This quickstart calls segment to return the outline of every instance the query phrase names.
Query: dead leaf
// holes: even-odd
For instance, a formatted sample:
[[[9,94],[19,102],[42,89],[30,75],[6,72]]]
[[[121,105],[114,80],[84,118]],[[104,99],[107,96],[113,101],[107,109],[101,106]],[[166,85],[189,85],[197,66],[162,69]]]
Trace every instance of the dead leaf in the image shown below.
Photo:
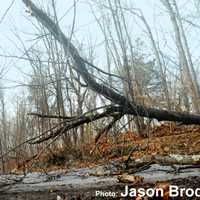
[[[118,180],[119,182],[128,183],[133,183],[135,186],[135,184],[139,184],[143,182],[144,178],[145,177],[131,175],[125,174],[121,175],[118,176]]]

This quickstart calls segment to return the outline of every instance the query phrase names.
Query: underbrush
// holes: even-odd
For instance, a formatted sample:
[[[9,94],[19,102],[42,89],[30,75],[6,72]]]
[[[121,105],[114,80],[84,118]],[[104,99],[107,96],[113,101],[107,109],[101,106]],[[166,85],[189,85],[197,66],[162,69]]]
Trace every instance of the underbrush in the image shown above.
[[[21,163],[23,164],[17,166],[13,163],[14,168],[19,171],[25,168],[30,168],[34,171],[43,170],[47,171],[57,169],[65,169],[87,167],[93,166],[100,163],[104,163],[111,160],[118,159],[125,159],[129,156],[137,158],[147,155],[151,155],[186,154],[198,154],[200,151],[200,126],[178,126],[174,123],[167,123],[150,129],[148,133],[146,138],[142,138],[138,136],[133,132],[129,131],[124,133],[120,133],[119,135],[114,138],[111,136],[101,137],[98,143],[93,142],[75,146],[65,146],[61,148],[56,147],[56,148],[47,151],[43,154],[37,160],[33,160],[29,159],[25,164],[25,158]]]

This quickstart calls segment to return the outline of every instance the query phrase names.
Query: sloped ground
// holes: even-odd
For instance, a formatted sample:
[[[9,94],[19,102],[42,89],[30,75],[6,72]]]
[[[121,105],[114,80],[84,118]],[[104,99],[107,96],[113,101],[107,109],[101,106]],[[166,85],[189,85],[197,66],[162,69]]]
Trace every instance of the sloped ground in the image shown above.
[[[97,164],[103,164],[112,160],[126,160],[131,152],[131,157],[138,158],[147,155],[166,155],[173,154],[188,155],[199,154],[200,150],[200,126],[177,126],[173,123],[168,123],[152,128],[150,128],[147,134],[148,137],[144,138],[139,137],[135,133],[131,132],[121,133],[114,138],[110,136],[104,137],[106,136],[101,137],[97,145],[93,142],[79,146],[77,150],[71,147],[68,149],[54,149],[54,155],[48,153],[42,156],[33,169],[33,170],[37,171],[41,171],[40,168],[50,171],[57,169],[66,169],[87,167],[91,167]]]
[[[147,155],[187,154],[199,154],[200,150],[200,126],[177,126],[174,124],[164,124],[149,130],[147,138],[141,138],[132,132],[122,133],[117,136],[114,141],[112,137],[102,137],[98,144],[91,143],[81,146],[78,153],[82,152],[79,159],[70,161],[66,151],[62,149],[56,151],[53,157],[48,155],[41,157],[39,166],[44,166],[40,168],[34,168],[38,171],[44,171],[41,168],[46,168],[45,170],[50,171],[53,169],[65,169],[64,174],[67,174],[69,168],[91,167],[100,164],[104,164],[108,161],[115,160],[125,160],[131,154],[132,157],[137,158]],[[70,190],[66,191],[66,185],[63,185],[63,189],[56,191],[52,190],[40,191],[42,190],[36,191],[25,191],[21,193],[16,192],[12,193],[0,192],[0,199],[14,199],[23,200],[27,199],[31,200],[36,199],[50,200],[56,199],[57,194],[63,195],[67,195],[67,199],[74,199],[79,200],[88,199],[106,199],[104,198],[96,198],[94,195],[94,188],[85,190],[80,188],[73,190],[73,183]],[[200,179],[197,177],[179,178],[165,182],[165,184],[173,184],[187,188],[194,188],[200,187]],[[123,190],[124,186],[113,183],[105,188],[99,184],[96,185],[97,189],[102,189],[114,191],[119,191]],[[135,187],[155,187],[158,183],[149,184],[151,183],[141,183]],[[189,197],[179,197],[174,199],[186,200]],[[82,178],[80,184],[90,177],[87,176]],[[91,149],[94,149],[93,153],[91,155]],[[193,197],[189,199],[197,199],[199,198]],[[95,187],[95,182],[91,184]],[[102,178],[101,177],[97,177],[98,180]],[[73,178],[69,180],[73,182]],[[113,198],[105,198],[109,200]],[[75,180],[79,180],[76,177]],[[120,197],[115,199],[121,199]],[[106,183],[108,183],[107,179]]]
[[[154,155],[158,154],[162,155],[175,154],[198,154],[200,151],[200,126],[177,126],[174,124],[164,124],[149,130],[148,134],[148,138],[142,138],[138,137],[133,133],[129,132],[122,134],[116,139],[117,143],[109,142],[109,138],[105,143],[105,139],[99,147],[99,152],[103,154],[103,156],[107,156],[111,158],[113,157],[117,157],[121,154],[122,155],[126,155],[133,150],[132,156],[136,158],[146,155]]]

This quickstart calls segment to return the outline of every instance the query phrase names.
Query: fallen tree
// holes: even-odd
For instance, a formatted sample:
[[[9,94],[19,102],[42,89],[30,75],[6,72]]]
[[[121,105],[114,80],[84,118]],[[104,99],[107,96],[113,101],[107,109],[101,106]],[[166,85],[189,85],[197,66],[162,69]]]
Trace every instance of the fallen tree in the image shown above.
[[[112,102],[112,105],[107,108],[106,111],[100,113],[94,114],[92,111],[88,116],[84,116],[73,117],[70,121],[69,119],[58,129],[44,138],[40,139],[34,142],[41,142],[55,137],[61,133],[63,134],[69,130],[78,126],[82,124],[87,123],[105,117],[114,117],[114,121],[119,120],[122,116],[127,115],[131,115],[145,117],[152,119],[156,119],[159,121],[174,121],[179,122],[183,124],[200,124],[200,115],[163,110],[154,108],[150,108],[137,104],[137,102],[131,101],[123,95],[117,92],[113,89],[104,84],[97,82],[87,69],[88,65],[94,66],[93,65],[81,57],[76,47],[72,44],[71,40],[67,38],[60,28],[58,24],[53,21],[45,12],[40,9],[30,0],[22,0],[26,6],[30,9],[31,15],[37,19],[55,38],[63,47],[67,56],[69,53],[75,64],[73,69],[79,74],[85,82],[88,87],[95,92],[103,96]],[[44,117],[39,113],[31,113],[40,117]],[[48,117],[53,118],[53,115]]]

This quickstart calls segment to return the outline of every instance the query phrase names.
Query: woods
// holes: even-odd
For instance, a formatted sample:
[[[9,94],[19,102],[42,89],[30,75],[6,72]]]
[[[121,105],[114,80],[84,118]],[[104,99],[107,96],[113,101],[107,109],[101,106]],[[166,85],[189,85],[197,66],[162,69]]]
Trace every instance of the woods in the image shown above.
[[[93,49],[90,50],[90,55],[89,59],[80,55],[82,51],[77,49],[72,42],[73,32],[76,21],[76,1],[73,5],[74,13],[71,32],[68,37],[64,34],[59,26],[56,10],[56,3],[52,1],[52,10],[54,17],[50,17],[31,1],[25,0],[22,2],[27,6],[27,11],[31,18],[35,18],[43,27],[39,27],[42,39],[41,41],[44,45],[50,60],[46,61],[39,55],[39,49],[32,48],[28,50],[19,35],[15,34],[22,44],[28,61],[33,70],[32,80],[27,86],[30,92],[29,101],[35,104],[36,112],[24,111],[19,110],[19,112],[23,112],[18,127],[21,140],[29,130],[31,135],[35,132],[30,126],[36,126],[39,131],[39,135],[34,138],[32,143],[36,144],[60,136],[65,138],[70,141],[71,136],[76,144],[80,133],[83,142],[90,122],[106,118],[110,122],[102,127],[96,136],[96,143],[102,133],[107,132],[112,129],[116,130],[121,122],[127,123],[127,128],[135,130],[142,135],[147,124],[147,118],[151,121],[155,119],[159,121],[174,121],[183,124],[199,124],[199,87],[195,70],[186,35],[181,18],[178,6],[175,1],[161,1],[160,3],[167,12],[174,33],[175,43],[177,49],[180,75],[178,78],[167,72],[166,60],[165,56],[159,48],[153,34],[153,31],[141,10],[127,5],[123,5],[120,1],[100,3],[101,2],[88,2],[94,17],[105,39],[105,51],[107,66],[108,70],[96,66],[91,59]],[[126,17],[129,15],[140,21],[144,27],[144,30],[153,52],[151,61],[143,61],[146,59],[133,50],[134,40],[129,32]],[[180,89],[176,88],[170,91],[172,84],[168,79],[169,74],[179,85]],[[100,22],[94,10],[94,4],[98,9],[102,9],[100,13],[105,16]],[[29,119],[31,115],[33,116],[31,124],[26,124],[23,118],[27,113]],[[115,42],[111,32],[111,25],[120,43]],[[158,103],[157,98],[154,93],[156,90],[161,99]],[[108,19],[109,15],[113,21],[113,24],[109,24]],[[118,72],[113,72],[113,63]],[[77,109],[73,102],[73,97],[77,103]],[[154,87],[153,91],[149,91],[148,87]],[[5,119],[5,111],[3,111],[2,118]],[[53,94],[55,90],[55,100]],[[3,141],[7,141],[6,136]],[[7,152],[7,146],[4,151]],[[118,87],[114,87],[117,83]],[[23,101],[21,105],[23,108]]]
[[[41,10],[36,7],[31,1],[24,0],[25,5],[31,9],[31,13],[54,37],[63,47],[65,55],[70,54],[73,60],[74,64],[73,68],[77,73],[84,81],[88,88],[92,90],[98,94],[103,95],[107,99],[119,106],[112,106],[103,114],[97,114],[97,116],[88,116],[86,119],[75,121],[73,126],[71,123],[68,127],[67,125],[63,128],[56,130],[56,133],[52,133],[48,136],[38,141],[40,142],[58,136],[60,133],[63,134],[70,129],[81,125],[82,124],[91,122],[102,117],[108,117],[114,115],[113,121],[109,124],[107,128],[112,128],[111,123],[112,125],[126,114],[132,115],[140,117],[154,118],[160,121],[164,120],[169,121],[174,121],[181,122],[184,124],[199,124],[199,116],[186,113],[176,112],[158,109],[150,108],[146,107],[135,102],[134,93],[132,96],[132,101],[125,96],[120,94],[110,87],[102,83],[98,83],[90,74],[87,69],[87,65],[97,69],[94,65],[84,59],[80,56],[78,51],[71,42],[70,39],[65,36],[59,26],[51,19]],[[196,102],[199,99],[198,94],[198,85],[195,73],[191,73],[191,71],[194,72],[194,71],[186,39],[182,29],[183,38],[183,42],[186,47],[185,51],[184,51],[180,33],[179,29],[183,26],[178,20],[180,24],[178,28],[177,20],[173,14],[173,10],[170,3],[168,1],[164,4],[171,14],[170,18],[172,21],[174,28],[177,47],[179,54],[180,59],[180,63],[183,68],[184,74],[187,74],[188,81],[187,82],[191,85],[190,89],[194,94],[190,93],[193,99],[193,104],[196,111],[198,112],[198,106]],[[147,28],[158,62],[162,72],[162,66],[154,41],[151,31],[144,17],[139,15],[139,16],[145,24]],[[169,98],[168,89],[166,86],[166,81],[163,76],[163,85],[167,101]],[[174,1],[174,3],[177,12],[177,6]],[[188,60],[187,62],[186,53],[188,54]],[[109,4],[112,9],[112,7],[109,0]],[[42,117],[42,116],[36,114],[35,115]],[[126,62],[127,58],[124,58]],[[128,63],[124,64],[128,66]],[[188,62],[190,62],[190,67]],[[170,109],[170,106],[167,107]],[[129,71],[128,74],[130,76]]]
[[[23,0],[16,3],[10,2],[3,14],[0,23],[3,27],[13,10],[17,10],[19,5],[27,23],[17,24],[12,33],[11,43],[12,51],[2,42],[0,56],[2,64],[0,72],[1,83],[0,92],[0,165],[1,173],[6,174],[21,171],[26,175],[28,171],[41,170],[47,170],[52,167],[68,167],[86,166],[120,159],[120,165],[132,169],[132,174],[140,171],[136,161],[144,159],[150,155],[150,160],[142,162],[142,167],[150,167],[154,164],[161,165],[160,159],[166,165],[182,164],[199,166],[199,153],[200,97],[199,74],[199,26],[200,14],[198,1],[161,0],[156,2],[143,3],[115,0],[87,0],[83,2],[76,0],[65,2],[53,0],[42,2],[30,0]],[[174,155],[180,155],[183,160],[176,162],[170,158]],[[124,169],[117,171],[123,173]],[[132,160],[134,165],[128,162]]]

